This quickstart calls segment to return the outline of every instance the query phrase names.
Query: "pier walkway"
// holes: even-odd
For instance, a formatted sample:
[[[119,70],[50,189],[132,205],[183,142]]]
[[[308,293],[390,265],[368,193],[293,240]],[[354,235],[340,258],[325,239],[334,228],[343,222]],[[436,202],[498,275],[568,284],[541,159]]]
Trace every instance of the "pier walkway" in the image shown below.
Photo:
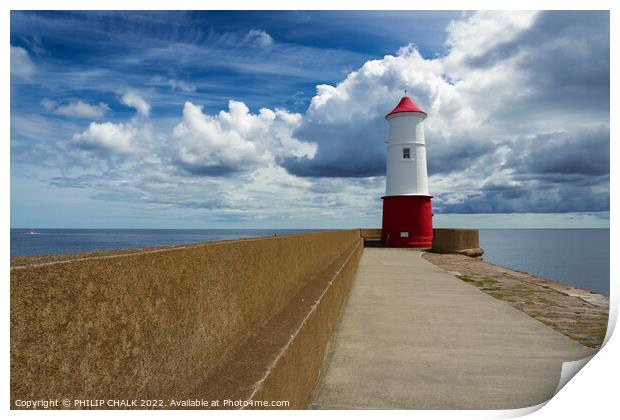
[[[594,351],[564,336],[509,305],[486,294],[421,258],[422,252],[415,250],[366,248],[328,355],[326,363],[311,408],[324,409],[506,409],[533,406],[551,398],[559,381],[562,362],[580,359],[589,355]]]

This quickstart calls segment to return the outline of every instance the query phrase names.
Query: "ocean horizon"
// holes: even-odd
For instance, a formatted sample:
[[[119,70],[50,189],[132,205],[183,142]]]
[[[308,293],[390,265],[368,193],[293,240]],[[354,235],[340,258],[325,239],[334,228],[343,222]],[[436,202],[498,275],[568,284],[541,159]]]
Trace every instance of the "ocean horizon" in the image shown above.
[[[485,250],[484,261],[523,271],[609,296],[609,258],[609,228],[559,229],[480,229],[480,244]],[[333,229],[37,229],[11,228],[10,257],[50,255],[175,245],[295,234],[324,231]]]

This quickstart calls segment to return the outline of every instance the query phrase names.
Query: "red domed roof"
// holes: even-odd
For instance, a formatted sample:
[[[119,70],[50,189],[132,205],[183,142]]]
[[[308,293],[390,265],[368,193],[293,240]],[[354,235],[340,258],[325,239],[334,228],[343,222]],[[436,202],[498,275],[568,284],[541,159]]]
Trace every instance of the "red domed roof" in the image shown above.
[[[386,119],[394,114],[408,112],[420,113],[426,116],[427,114],[416,106],[408,96],[404,96],[399,103],[390,113],[385,116]]]

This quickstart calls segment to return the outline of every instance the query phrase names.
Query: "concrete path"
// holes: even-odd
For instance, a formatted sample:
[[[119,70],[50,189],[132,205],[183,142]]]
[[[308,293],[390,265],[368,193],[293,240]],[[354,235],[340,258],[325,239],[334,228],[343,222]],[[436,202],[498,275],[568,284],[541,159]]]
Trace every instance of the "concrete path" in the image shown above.
[[[398,249],[366,248],[364,252],[352,289],[329,352],[326,365],[311,407],[322,409],[390,408],[415,409],[503,409],[527,407],[538,404],[552,397],[559,380],[562,362],[580,359],[594,352],[503,302],[495,299],[421,258],[421,251]]]

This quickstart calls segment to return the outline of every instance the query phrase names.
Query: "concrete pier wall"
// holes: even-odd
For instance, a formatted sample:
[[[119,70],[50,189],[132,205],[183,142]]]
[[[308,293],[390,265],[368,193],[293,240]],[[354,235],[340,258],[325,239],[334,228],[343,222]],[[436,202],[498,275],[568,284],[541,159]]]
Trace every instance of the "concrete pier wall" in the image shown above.
[[[470,256],[481,256],[484,252],[479,243],[479,231],[475,229],[439,228],[435,228],[432,244],[432,251],[439,253],[461,253]]]
[[[309,405],[321,371],[324,367],[325,356],[336,327],[341,310],[346,300],[363,251],[362,240],[356,242],[331,264],[307,282],[283,310],[274,316],[256,335],[235,351],[219,371],[213,374],[195,391],[195,395],[208,396],[212,399],[221,399],[264,401],[286,401],[290,404],[285,407],[265,407],[272,408],[305,409]]]
[[[365,239],[371,239],[369,240],[377,239],[381,239],[381,234],[382,232],[380,228],[360,228],[360,236]]]
[[[350,230],[203,244],[114,255],[91,256],[37,265],[14,267],[11,272],[11,400],[119,398],[185,398],[189,391],[200,390],[206,378],[211,378],[249,339],[256,338],[277,314],[281,314],[308,285],[330,265],[332,272],[317,301],[324,304],[311,306],[297,331],[302,331],[296,344],[288,343],[281,362],[294,367],[314,342],[316,347],[312,363],[301,364],[318,375],[317,360],[322,360],[326,345],[346,294],[361,251],[360,230]],[[254,392],[275,398],[280,395],[291,375],[308,375],[283,367],[273,371],[285,379],[272,379]],[[307,382],[296,398],[296,405],[303,405],[311,396]]]

